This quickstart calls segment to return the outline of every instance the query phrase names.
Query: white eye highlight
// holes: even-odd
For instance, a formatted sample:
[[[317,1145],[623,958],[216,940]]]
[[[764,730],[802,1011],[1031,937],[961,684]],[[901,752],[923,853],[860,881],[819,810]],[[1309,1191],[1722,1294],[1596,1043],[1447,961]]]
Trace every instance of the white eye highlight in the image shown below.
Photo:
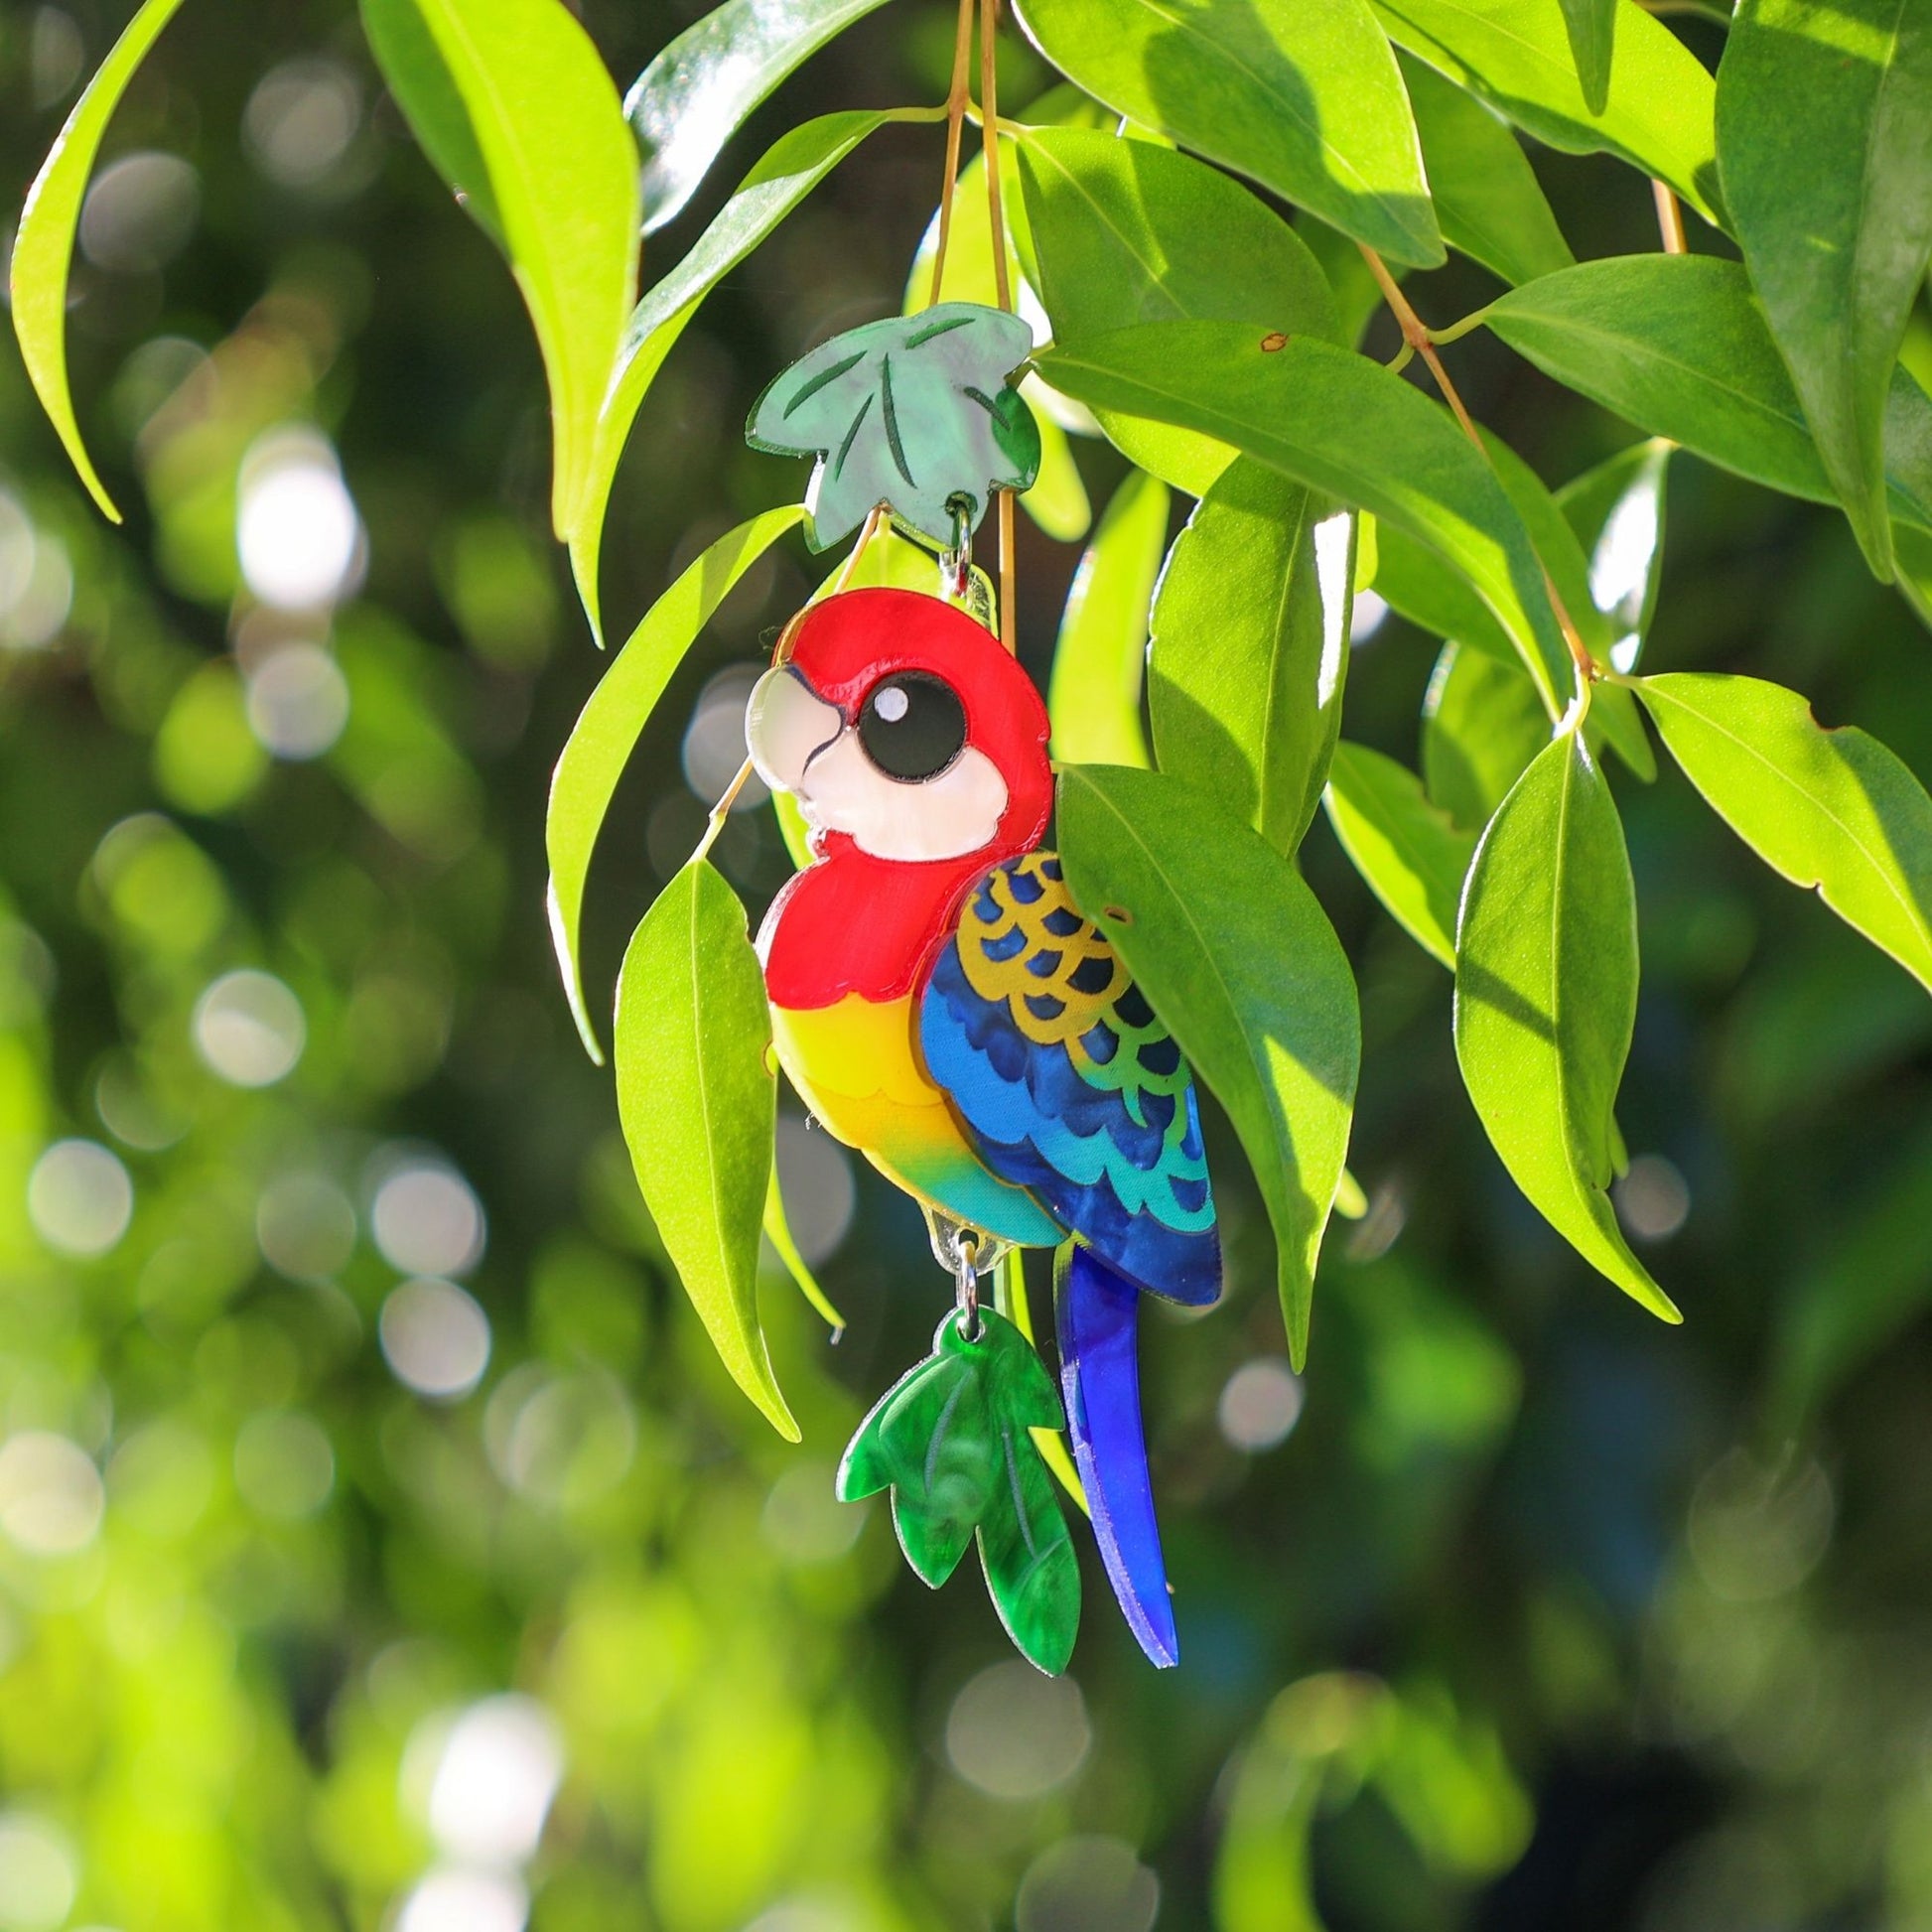
[[[909,707],[909,700],[903,689],[896,685],[891,685],[880,691],[874,701],[874,707],[881,718],[888,723],[898,723],[904,718]]]

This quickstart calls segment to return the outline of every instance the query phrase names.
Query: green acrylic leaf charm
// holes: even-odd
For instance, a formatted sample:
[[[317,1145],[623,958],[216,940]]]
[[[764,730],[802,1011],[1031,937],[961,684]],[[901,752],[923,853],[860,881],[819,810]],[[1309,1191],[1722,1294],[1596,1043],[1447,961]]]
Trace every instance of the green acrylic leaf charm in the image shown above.
[[[831,339],[783,373],[761,396],[747,427],[752,447],[768,452],[819,457],[808,494],[808,538],[814,550],[825,550],[856,530],[875,507],[886,503],[901,522],[939,545],[954,539],[953,501],[963,498],[975,528],[997,488],[1027,489],[1038,472],[1041,440],[1030,410],[1009,379],[1033,350],[1031,327],[1017,316],[973,304],[947,302],[911,316],[882,320]]]
[[[1028,1431],[1062,1426],[1060,1400],[1031,1343],[1012,1322],[991,1310],[981,1310],[979,1334],[969,1340],[950,1311],[934,1334],[934,1353],[903,1376],[871,1411],[847,1448],[837,1478],[838,1497],[851,1502],[890,1488],[896,1532],[910,1568],[933,1588],[950,1578],[975,1535],[994,1604],[1018,1649],[1041,1671],[1055,1676],[1066,1667],[1077,1630],[1081,1594],[1077,1560],[1045,1466]]]

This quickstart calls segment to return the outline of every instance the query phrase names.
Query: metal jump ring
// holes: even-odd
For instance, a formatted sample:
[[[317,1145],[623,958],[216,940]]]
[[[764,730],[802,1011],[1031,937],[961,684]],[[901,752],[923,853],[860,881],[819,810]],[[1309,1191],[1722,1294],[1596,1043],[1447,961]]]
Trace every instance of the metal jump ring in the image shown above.
[[[970,1230],[960,1227],[952,1235],[950,1246],[957,1287],[957,1304],[959,1315],[959,1334],[970,1343],[980,1338],[982,1327],[979,1315],[979,1293],[976,1260],[981,1244]]]
[[[954,496],[948,503],[953,528],[952,541],[941,557],[942,588],[954,602],[964,602],[968,590],[972,563],[973,503],[963,496]]]

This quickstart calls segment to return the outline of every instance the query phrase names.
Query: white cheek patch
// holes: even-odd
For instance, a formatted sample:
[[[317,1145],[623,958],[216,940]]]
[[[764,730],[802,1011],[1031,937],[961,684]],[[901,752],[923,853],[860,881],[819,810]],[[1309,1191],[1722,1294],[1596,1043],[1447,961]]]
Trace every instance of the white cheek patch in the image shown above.
[[[866,757],[855,732],[849,730],[811,759],[794,792],[808,822],[822,831],[849,833],[863,852],[885,860],[915,862],[963,857],[991,844],[1009,800],[1008,786],[991,759],[969,745],[939,776],[922,782],[900,782],[884,775]]]

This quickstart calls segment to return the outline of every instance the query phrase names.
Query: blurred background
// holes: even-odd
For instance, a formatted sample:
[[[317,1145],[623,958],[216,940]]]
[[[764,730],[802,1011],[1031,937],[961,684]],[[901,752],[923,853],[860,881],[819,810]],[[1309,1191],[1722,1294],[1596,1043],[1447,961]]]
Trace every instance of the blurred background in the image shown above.
[[[1318,820],[1306,864],[1361,974],[1366,1054],[1354,1165],[1371,1206],[1329,1240],[1306,1381],[1285,1363],[1267,1232],[1224,1121],[1209,1122],[1231,1257],[1227,1300],[1203,1319],[1154,1319],[1144,1369],[1184,1663],[1157,1676],[1116,1618],[1096,1567],[1072,1673],[1050,1684],[1013,1657],[971,1566],[935,1596],[904,1570],[883,1509],[833,1501],[833,1466],[863,1409],[922,1351],[947,1295],[911,1206],[792,1116],[779,1146],[797,1235],[851,1324],[837,1346],[775,1270],[763,1303],[805,1445],[782,1446],[724,1378],[666,1269],[628,1173],[608,1081],[576,1044],[543,927],[541,825],[548,767],[600,667],[547,532],[547,429],[539,364],[509,276],[413,149],[342,3],[197,0],[171,29],[120,113],[82,220],[70,336],[81,418],[129,524],[94,517],[0,347],[0,1932],[899,1931],[1756,1931],[1932,1927],[1932,1009],[1908,978],[1756,864],[1672,773],[1646,789],[1617,769],[1642,908],[1644,995],[1619,1116],[1633,1157],[1617,1205],[1689,1320],[1667,1330],[1588,1273],[1513,1194],[1458,1089],[1445,975],[1375,908]],[[673,354],[632,440],[607,543],[606,608],[618,635],[713,535],[802,486],[801,467],[747,451],[739,425],[767,377],[825,334],[892,311],[936,198],[942,132],[883,131],[709,305]],[[1928,638],[1863,570],[1843,521],[1677,459],[1651,666],[1747,669],[1798,686],[1932,773]],[[602,1007],[625,937],[740,758],[742,700],[765,634],[808,594],[815,568],[796,541],[754,570],[704,636],[634,760],[593,879],[588,961]],[[807,113],[942,96],[952,10],[896,0],[783,88],[645,263],[661,274],[770,138]],[[32,172],[127,11],[121,0],[0,1],[0,255]],[[1473,335],[1449,353],[1475,410],[1558,484],[1635,438]],[[1362,601],[1345,729],[1411,762],[1436,644]],[[1655,246],[1648,189],[1613,163],[1536,157],[1579,255]],[[622,85],[689,17],[680,0],[587,0],[582,11]],[[1023,652],[1042,674],[1077,550],[1022,522]],[[756,915],[789,870],[768,806],[748,797],[716,853]],[[1409,282],[1424,315],[1447,322],[1495,291],[1465,263]],[[1022,104],[1051,79],[1013,38],[1002,98]],[[1123,471],[1105,445],[1077,444],[1096,504]]]

